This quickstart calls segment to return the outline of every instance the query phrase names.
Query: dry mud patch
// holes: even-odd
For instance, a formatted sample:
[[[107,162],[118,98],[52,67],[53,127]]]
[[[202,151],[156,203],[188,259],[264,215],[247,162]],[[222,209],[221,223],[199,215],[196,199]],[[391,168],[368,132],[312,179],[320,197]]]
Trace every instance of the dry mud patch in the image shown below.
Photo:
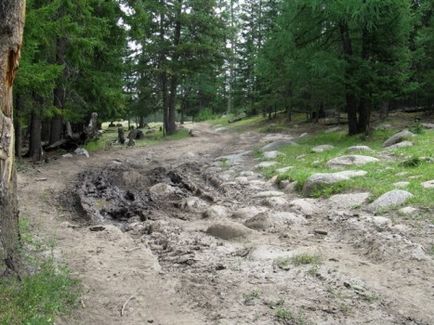
[[[421,251],[419,246],[392,229],[385,227],[381,229],[372,221],[373,216],[361,216],[356,213],[325,213],[319,201],[316,215],[304,215],[285,206],[265,208],[267,212],[232,218],[233,212],[264,203],[259,191],[279,194],[272,185],[254,177],[249,178],[254,185],[261,181],[261,187],[230,181],[242,173],[240,168],[230,169],[218,167],[210,161],[182,163],[168,168],[159,167],[151,169],[125,163],[103,168],[92,169],[80,174],[78,185],[74,190],[81,208],[88,220],[96,224],[113,224],[149,249],[158,261],[161,277],[175,281],[176,292],[191,308],[205,317],[205,324],[270,324],[275,323],[298,324],[360,324],[368,322],[387,324],[430,324],[433,311],[417,304],[429,302],[422,277],[431,278],[433,272],[428,270],[432,264]],[[291,260],[297,256],[319,256],[319,262],[295,265]],[[276,222],[274,216],[292,214],[303,222]],[[221,206],[227,212],[222,216],[205,212],[211,207]],[[325,237],[314,233],[317,228],[324,229]],[[407,272],[414,272],[412,281],[405,277]],[[248,228],[250,219],[255,218],[254,227]]]

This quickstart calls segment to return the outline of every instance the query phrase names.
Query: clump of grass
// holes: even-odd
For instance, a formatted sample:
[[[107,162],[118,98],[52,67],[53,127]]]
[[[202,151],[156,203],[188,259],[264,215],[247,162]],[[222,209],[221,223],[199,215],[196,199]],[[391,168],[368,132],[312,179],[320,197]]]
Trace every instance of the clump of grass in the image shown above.
[[[275,314],[277,321],[282,324],[293,325],[306,325],[310,323],[306,320],[306,319],[302,313],[296,314],[287,308],[283,307],[278,307]]]
[[[30,232],[30,226],[26,219],[20,218],[20,225],[21,237],[25,248],[22,253],[23,259],[30,268],[36,271],[23,277],[21,282],[14,278],[0,278],[0,325],[37,324],[54,324],[56,319],[59,315],[66,314],[76,307],[78,302],[80,293],[78,280],[72,278],[67,268],[56,263],[53,258],[44,258],[40,257],[40,252],[49,249],[53,249],[53,241],[45,241],[33,237]]]
[[[254,290],[248,293],[243,294],[243,300],[244,304],[249,305],[253,303],[254,301],[260,297],[260,291],[257,289]]]
[[[305,254],[302,254],[296,255],[291,258],[291,262],[294,266],[309,265],[316,265],[320,264],[321,260],[320,256],[318,255],[314,255],[303,253]]]
[[[408,168],[416,167],[420,165],[422,162],[422,161],[419,157],[415,156],[414,156],[410,158],[402,162],[401,161],[401,166]]]
[[[4,279],[0,280],[0,320],[0,324],[54,324],[56,316],[67,313],[77,305],[79,294],[77,281],[72,279],[66,268],[57,268],[54,262],[50,260],[43,263],[36,274],[24,277],[21,281],[13,279]]]
[[[277,258],[274,262],[277,267],[283,270],[287,270],[286,271],[290,269],[291,259],[289,258]]]

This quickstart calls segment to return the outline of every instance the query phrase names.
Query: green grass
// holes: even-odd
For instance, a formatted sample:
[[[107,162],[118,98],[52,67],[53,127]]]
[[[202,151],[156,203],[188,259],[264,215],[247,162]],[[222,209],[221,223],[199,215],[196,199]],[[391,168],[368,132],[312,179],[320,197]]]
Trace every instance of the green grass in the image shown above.
[[[298,254],[300,255],[296,255],[291,258],[291,263],[296,266],[307,265],[318,265],[321,261],[321,259],[319,255],[303,254]]]
[[[24,221],[20,223],[20,228],[24,247],[23,252],[23,258],[27,266],[34,271],[26,276],[20,281],[14,278],[0,278],[0,325],[28,324],[37,325],[54,324],[57,317],[60,315],[69,313],[73,308],[77,306],[80,291],[78,281],[72,278],[67,268],[56,263],[53,258],[42,258],[40,253],[52,249],[53,241],[44,242],[31,236],[28,222]]]
[[[157,131],[151,134],[146,134],[144,138],[145,139],[135,140],[135,147],[142,147],[166,141],[180,140],[189,137],[188,130],[186,129],[179,129],[173,134],[165,137],[162,131]],[[104,150],[110,150],[110,148],[116,148],[125,147],[126,145],[121,146],[119,145],[109,145],[117,139],[117,128],[110,128],[104,132],[100,139],[87,143],[85,147],[89,152],[94,152]],[[128,131],[126,131],[124,136],[128,136]],[[146,128],[142,132],[146,133]]]
[[[244,304],[248,305],[249,304],[253,303],[256,299],[259,299],[260,295],[261,292],[257,289],[253,290],[253,291],[243,294],[243,300]]]
[[[275,314],[277,321],[282,324],[295,325],[306,325],[311,323],[309,322],[308,322],[303,314],[296,314],[287,308],[283,307],[278,307]]]
[[[287,166],[294,166],[294,168],[279,176],[280,180],[298,181],[297,189],[301,190],[308,177],[315,173],[336,172],[327,166],[327,162],[332,158],[347,154],[347,148],[356,145],[368,145],[374,152],[362,152],[357,154],[379,157],[381,161],[363,166],[352,166],[345,169],[353,169],[364,170],[368,172],[368,176],[355,178],[347,182],[339,183],[316,192],[313,196],[318,197],[327,197],[333,194],[349,191],[368,191],[372,193],[371,200],[395,188],[393,184],[400,181],[406,181],[410,182],[407,190],[415,195],[408,203],[418,206],[429,207],[434,207],[433,190],[428,190],[421,187],[422,182],[434,179],[434,164],[420,158],[423,157],[434,158],[434,131],[424,131],[411,140],[415,145],[411,147],[391,150],[396,159],[388,160],[381,158],[379,153],[384,149],[382,143],[397,130],[377,130],[370,137],[348,136],[343,132],[321,133],[298,140],[299,146],[287,146],[280,149],[284,154],[277,159],[279,164],[263,171],[267,177],[271,177],[276,174],[275,169]],[[321,153],[315,153],[311,151],[313,147],[321,144],[330,144],[336,147],[332,150]],[[399,173],[407,173],[402,175]]]
[[[33,275],[27,276],[21,281],[10,279],[0,279],[0,324],[4,325],[21,324],[54,324],[57,315],[68,313],[76,305],[79,297],[77,286],[77,281],[72,280],[68,272],[65,268],[57,268],[52,260],[48,260],[41,265],[37,273]]]

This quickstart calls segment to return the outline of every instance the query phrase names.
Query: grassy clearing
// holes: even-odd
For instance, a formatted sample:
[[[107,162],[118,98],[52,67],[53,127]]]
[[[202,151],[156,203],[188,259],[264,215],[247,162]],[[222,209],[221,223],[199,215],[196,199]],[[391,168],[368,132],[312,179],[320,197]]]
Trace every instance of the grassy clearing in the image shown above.
[[[383,149],[382,144],[386,139],[398,130],[376,130],[371,136],[367,137],[356,136],[352,137],[347,136],[345,132],[321,133],[298,140],[299,146],[287,146],[279,150],[285,154],[277,159],[279,164],[265,170],[265,174],[270,177],[277,174],[276,169],[287,166],[294,166],[294,168],[283,174],[279,175],[279,180],[289,180],[298,182],[299,191],[309,176],[315,173],[324,173],[336,171],[327,167],[327,162],[332,158],[348,154],[348,147],[358,145],[367,145],[375,152],[361,152],[356,154],[366,155],[380,158],[380,162],[373,163],[363,166],[353,166],[345,169],[359,169],[368,171],[368,176],[357,178],[331,186],[314,194],[317,197],[325,197],[338,193],[349,191],[370,191],[373,199],[395,188],[394,183],[408,180],[409,184],[407,190],[415,195],[409,203],[417,206],[430,207],[434,206],[433,194],[434,190],[428,190],[421,187],[422,182],[434,179],[434,164],[423,159],[423,157],[434,158],[434,130],[424,131],[411,140],[416,145],[412,147],[396,149],[390,151],[396,159],[386,160],[380,157],[380,153]],[[325,144],[332,144],[335,148],[329,151],[321,153],[312,153],[312,147]]]
[[[135,147],[142,147],[158,143],[163,141],[167,141],[180,140],[188,137],[189,135],[187,129],[180,129],[175,133],[165,137],[162,131],[157,131],[150,134],[145,134],[144,139],[139,140],[135,140]],[[103,134],[100,139],[87,143],[85,148],[90,152],[94,152],[104,150],[108,150],[113,147],[111,144],[117,139],[117,128],[108,128]],[[120,147],[122,146],[116,145],[112,145],[115,147]],[[147,129],[141,130],[146,133]],[[128,132],[126,132],[127,137]]]
[[[32,237],[29,231],[28,223],[22,221],[21,226],[22,237],[23,243],[26,248],[23,254],[30,269],[37,270],[26,276],[20,281],[8,278],[0,278],[0,325],[36,324],[40,325],[47,324],[54,324],[58,316],[70,312],[77,304],[79,296],[79,286],[77,280],[72,279],[67,268],[58,265],[53,258],[49,258],[35,257],[52,248],[54,242],[50,241],[45,243]]]

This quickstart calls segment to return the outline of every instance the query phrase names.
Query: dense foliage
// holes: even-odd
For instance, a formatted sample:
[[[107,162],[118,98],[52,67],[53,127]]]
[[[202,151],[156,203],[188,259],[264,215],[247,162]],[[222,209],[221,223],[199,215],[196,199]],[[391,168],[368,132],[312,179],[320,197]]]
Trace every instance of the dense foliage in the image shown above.
[[[121,118],[135,120],[142,126],[147,117],[154,113],[161,117],[168,135],[176,130],[176,122],[183,122],[187,117],[202,120],[220,114],[268,114],[271,118],[273,112],[286,111],[290,119],[292,112],[306,112],[314,122],[320,117],[346,113],[350,134],[369,132],[371,112],[379,112],[384,116],[389,109],[404,107],[432,109],[434,98],[434,1],[391,0],[335,1],[313,0],[252,0],[248,1],[226,0],[76,0],[29,0],[23,57],[15,93],[17,132],[29,139],[29,154],[36,160],[41,159],[40,142],[56,143],[73,131],[80,131],[88,121],[91,112],[98,112],[100,120],[111,121]]]

